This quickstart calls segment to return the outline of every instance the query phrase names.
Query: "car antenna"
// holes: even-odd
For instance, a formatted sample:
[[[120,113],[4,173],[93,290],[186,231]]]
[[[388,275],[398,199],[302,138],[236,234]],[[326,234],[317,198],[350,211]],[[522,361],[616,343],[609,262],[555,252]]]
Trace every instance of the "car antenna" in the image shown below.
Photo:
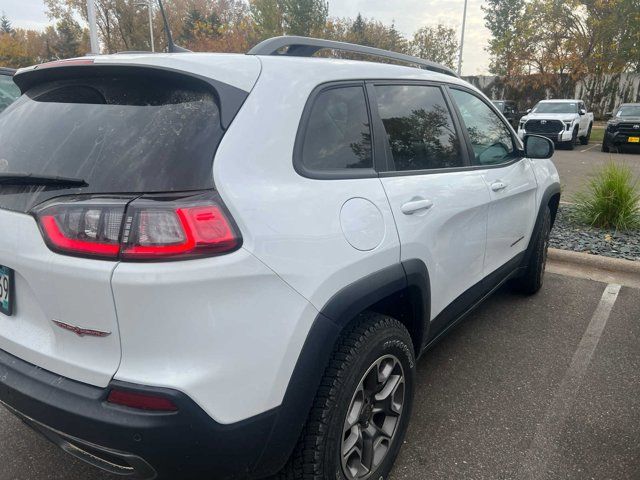
[[[165,32],[167,38],[168,50],[169,53],[175,53],[192,52],[185,48],[179,46],[174,43],[172,35],[167,19],[163,5],[162,0],[158,0],[161,15],[163,20],[163,24]]]

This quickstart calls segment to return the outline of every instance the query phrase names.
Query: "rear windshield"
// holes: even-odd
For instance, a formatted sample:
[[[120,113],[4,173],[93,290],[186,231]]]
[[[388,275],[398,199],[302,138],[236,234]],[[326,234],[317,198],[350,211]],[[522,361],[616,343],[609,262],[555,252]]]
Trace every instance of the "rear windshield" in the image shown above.
[[[213,184],[212,171],[213,157],[224,132],[221,127],[220,114],[214,91],[205,83],[185,77],[160,78],[148,75],[124,75],[62,80],[38,85],[30,89],[0,115],[0,173],[51,175],[84,179],[89,186],[83,192],[122,193],[180,191],[211,188]]]

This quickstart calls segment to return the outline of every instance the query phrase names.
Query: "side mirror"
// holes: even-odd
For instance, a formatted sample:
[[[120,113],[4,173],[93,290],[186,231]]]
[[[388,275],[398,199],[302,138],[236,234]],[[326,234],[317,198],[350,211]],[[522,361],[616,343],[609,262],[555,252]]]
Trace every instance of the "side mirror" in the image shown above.
[[[585,109],[580,109],[579,112],[580,115],[582,116],[586,114],[587,113]]]
[[[607,113],[606,111],[604,115],[607,117],[612,117],[613,115],[613,111],[608,111]]]
[[[526,111],[526,114],[529,114],[530,113],[532,109],[530,108],[529,107]]]
[[[525,135],[524,141],[525,157],[532,159],[547,159],[553,156],[555,149],[553,141],[545,137],[537,135]]]

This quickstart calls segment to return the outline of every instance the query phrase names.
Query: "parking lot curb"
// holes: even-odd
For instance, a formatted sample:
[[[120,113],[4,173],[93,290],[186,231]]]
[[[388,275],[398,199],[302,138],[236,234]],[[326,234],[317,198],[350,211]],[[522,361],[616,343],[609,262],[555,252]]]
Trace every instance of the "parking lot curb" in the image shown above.
[[[555,273],[610,283],[617,283],[631,287],[640,288],[640,262],[614,258],[578,252],[574,252],[565,250],[550,248],[548,251],[548,271]]]

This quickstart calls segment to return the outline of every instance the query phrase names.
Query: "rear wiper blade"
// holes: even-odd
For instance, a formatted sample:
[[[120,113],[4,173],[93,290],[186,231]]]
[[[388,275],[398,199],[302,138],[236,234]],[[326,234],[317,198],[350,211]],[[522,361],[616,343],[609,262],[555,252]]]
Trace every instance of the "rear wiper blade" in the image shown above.
[[[0,173],[0,185],[36,185],[49,186],[72,187],[87,187],[88,185],[84,179],[56,176],[31,174],[15,173]]]

